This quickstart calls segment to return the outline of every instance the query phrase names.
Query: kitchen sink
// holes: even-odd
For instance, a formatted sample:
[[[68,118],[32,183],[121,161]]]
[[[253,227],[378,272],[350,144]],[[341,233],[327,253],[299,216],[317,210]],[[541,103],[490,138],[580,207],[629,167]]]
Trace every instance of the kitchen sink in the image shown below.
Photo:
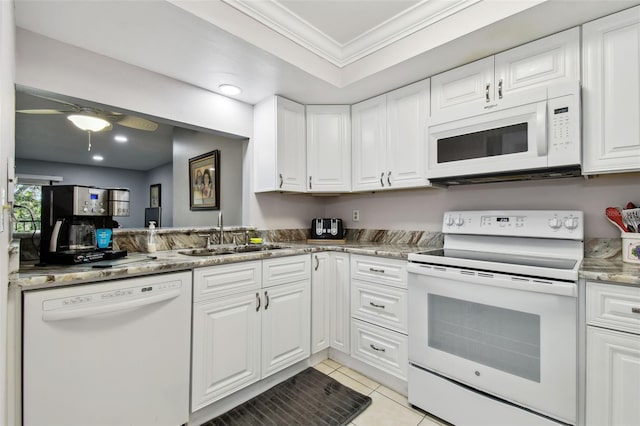
[[[243,246],[225,246],[212,248],[208,249],[206,248],[183,250],[177,253],[190,256],[210,256],[234,254],[268,251],[289,248],[276,245],[245,245]]]

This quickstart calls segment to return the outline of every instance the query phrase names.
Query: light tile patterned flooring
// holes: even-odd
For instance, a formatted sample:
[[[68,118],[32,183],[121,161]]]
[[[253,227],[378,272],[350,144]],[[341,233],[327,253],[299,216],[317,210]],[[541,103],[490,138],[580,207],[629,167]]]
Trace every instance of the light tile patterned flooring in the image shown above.
[[[372,403],[366,410],[353,420],[349,426],[442,426],[447,424],[439,421],[420,411],[411,408],[406,397],[366,377],[361,374],[330,359],[327,359],[313,366],[319,371],[328,375],[344,385],[372,398]]]

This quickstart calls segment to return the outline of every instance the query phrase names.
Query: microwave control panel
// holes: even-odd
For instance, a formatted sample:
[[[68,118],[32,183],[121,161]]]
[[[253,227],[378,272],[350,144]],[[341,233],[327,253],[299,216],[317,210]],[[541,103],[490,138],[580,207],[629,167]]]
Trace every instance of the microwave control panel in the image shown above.
[[[573,94],[548,100],[547,111],[548,127],[548,166],[561,166],[575,164],[580,164],[580,158],[581,154],[580,143],[581,138],[580,131],[580,118],[579,95]]]

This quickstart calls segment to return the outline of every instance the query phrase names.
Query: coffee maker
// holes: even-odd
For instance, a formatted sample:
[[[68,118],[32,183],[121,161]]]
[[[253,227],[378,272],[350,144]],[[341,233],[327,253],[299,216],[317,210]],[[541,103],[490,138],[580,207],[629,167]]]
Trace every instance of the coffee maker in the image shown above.
[[[109,190],[94,187],[73,185],[61,185],[59,186],[42,186],[42,195],[40,259],[41,263],[55,264],[75,264],[126,257],[127,252],[122,250],[113,250],[112,241],[113,215],[109,208]]]

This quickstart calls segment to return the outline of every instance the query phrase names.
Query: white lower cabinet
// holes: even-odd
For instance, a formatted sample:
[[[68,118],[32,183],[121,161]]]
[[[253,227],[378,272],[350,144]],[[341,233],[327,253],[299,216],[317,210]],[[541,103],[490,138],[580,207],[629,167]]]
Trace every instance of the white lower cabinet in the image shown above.
[[[351,356],[402,380],[407,380],[408,366],[408,334],[407,282],[406,261],[371,256],[351,255]]]
[[[245,387],[310,356],[310,255],[288,257],[201,268],[194,271],[194,295],[192,349],[192,413]],[[276,271],[263,280],[264,271]],[[233,288],[239,289],[236,294],[229,294]]]
[[[312,254],[312,305],[311,310],[312,314],[311,331],[311,352],[316,353],[329,347],[339,350],[348,354],[350,350],[349,337],[349,322],[350,318],[349,301],[349,253],[320,252]]]
[[[628,286],[587,282],[587,343],[586,424],[590,426],[635,426],[640,424],[640,288]]]

